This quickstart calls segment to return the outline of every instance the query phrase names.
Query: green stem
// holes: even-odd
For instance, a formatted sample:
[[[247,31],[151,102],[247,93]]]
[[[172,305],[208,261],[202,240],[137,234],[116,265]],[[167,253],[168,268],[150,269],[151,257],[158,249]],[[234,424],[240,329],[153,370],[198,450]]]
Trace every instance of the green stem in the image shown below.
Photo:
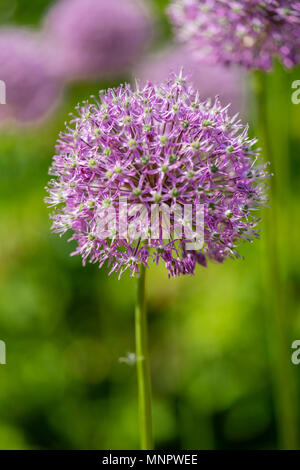
[[[280,171],[276,167],[276,162],[273,157],[272,144],[270,137],[267,101],[267,76],[261,72],[255,72],[255,85],[257,100],[259,132],[259,137],[265,161],[271,162],[271,171],[275,173],[271,180],[271,206],[265,215],[264,236],[264,278],[266,325],[270,357],[270,362],[273,378],[273,383],[280,442],[280,447],[284,449],[297,449],[299,445],[298,438],[297,416],[295,410],[296,403],[293,377],[291,369],[290,348],[287,331],[288,301],[285,291],[280,265],[278,241],[279,226],[278,221],[278,184],[280,180]],[[286,158],[285,154],[280,158]]]
[[[149,360],[147,330],[146,306],[145,295],[145,283],[146,271],[145,267],[142,265],[137,287],[137,297],[135,313],[136,354],[137,366],[138,399],[139,407],[140,434],[142,450],[152,450],[153,448],[151,405],[151,386]]]

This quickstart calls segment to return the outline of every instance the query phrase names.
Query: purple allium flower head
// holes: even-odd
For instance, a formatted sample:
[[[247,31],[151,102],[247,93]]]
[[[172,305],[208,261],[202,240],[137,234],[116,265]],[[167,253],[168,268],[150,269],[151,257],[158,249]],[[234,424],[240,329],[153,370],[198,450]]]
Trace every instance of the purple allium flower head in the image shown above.
[[[197,90],[201,99],[213,98],[218,95],[221,102],[230,103],[232,112],[239,112],[243,115],[243,110],[246,106],[246,78],[242,71],[237,67],[227,67],[217,64],[208,64],[204,61],[199,63],[188,48],[176,45],[176,47],[169,47],[164,50],[146,57],[144,61],[140,63],[135,72],[136,77],[146,83],[149,80],[154,83],[159,83],[167,79],[170,73],[179,70],[182,66],[186,73],[190,76],[191,82]]]
[[[51,109],[56,102],[60,92],[60,82],[53,75],[48,63],[46,50],[39,36],[27,30],[17,29],[1,29],[0,34],[0,79],[5,83],[6,91],[6,104],[0,106],[0,120],[11,119],[15,119],[22,122],[40,119]]]
[[[117,74],[131,67],[144,50],[151,37],[151,26],[150,15],[142,0],[61,0],[50,9],[45,20],[45,31],[53,45],[58,72],[67,79],[96,77]]]
[[[169,10],[171,20],[175,25],[180,41],[187,42],[198,57],[205,57],[210,60],[225,64],[236,63],[252,69],[271,70],[273,63],[273,59],[278,58],[286,67],[290,68],[300,62],[300,2],[295,0],[205,0],[173,0]]]
[[[178,76],[172,74],[165,83],[158,85],[147,84],[134,90],[128,85],[100,93],[100,98],[91,104],[85,102],[77,107],[77,115],[73,116],[65,132],[61,134],[57,144],[57,150],[50,172],[54,177],[47,188],[49,195],[46,201],[55,208],[52,215],[54,232],[63,234],[70,230],[78,245],[75,253],[101,266],[107,261],[113,271],[119,271],[120,275],[128,268],[133,276],[138,273],[140,262],[147,266],[149,260],[163,261],[170,275],[192,274],[197,263],[205,266],[207,258],[221,262],[229,256],[238,256],[237,249],[241,242],[259,236],[255,228],[258,221],[256,210],[266,201],[265,190],[265,180],[267,173],[265,167],[257,164],[258,153],[251,148],[257,141],[248,137],[248,128],[228,115],[228,107],[223,108],[218,101],[202,101],[181,72]],[[155,238],[147,225],[140,227],[139,237],[133,237],[129,229],[116,235],[112,229],[110,238],[102,238],[99,234],[99,214],[112,207],[119,222],[121,218],[120,200],[126,199],[129,208],[138,203],[148,212],[157,203],[172,210],[176,206],[190,205],[192,209],[192,226],[196,224],[194,207],[200,203],[204,209],[204,245],[200,250],[187,249],[187,243],[193,241],[193,233],[188,231],[188,236],[175,237],[176,221],[174,216],[170,216],[171,238],[165,241],[161,232]],[[131,212],[130,221],[137,215]]]

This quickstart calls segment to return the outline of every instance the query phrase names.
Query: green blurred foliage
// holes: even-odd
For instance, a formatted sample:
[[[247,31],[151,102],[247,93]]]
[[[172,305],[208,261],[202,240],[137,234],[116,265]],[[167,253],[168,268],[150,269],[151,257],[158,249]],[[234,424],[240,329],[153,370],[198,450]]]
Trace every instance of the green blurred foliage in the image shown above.
[[[63,103],[52,118],[37,128],[1,129],[0,142],[0,338],[7,344],[7,364],[0,367],[0,449],[126,449],[138,447],[136,376],[134,368],[119,362],[119,358],[134,350],[133,309],[136,282],[125,275],[120,282],[115,276],[108,277],[108,271],[91,265],[83,268],[80,259],[68,257],[73,247],[63,238],[51,234],[47,208],[43,201],[49,168],[57,135],[69,113],[77,102],[111,83],[71,85],[65,92]],[[212,264],[206,269],[198,268],[194,277],[169,280],[163,267],[150,266],[148,280],[151,361],[153,384],[154,412],[154,431],[158,448],[274,448],[278,445],[275,428],[275,415],[266,342],[261,268],[262,243],[259,241],[242,249],[245,260],[228,261],[223,265]],[[300,337],[299,254],[298,242],[299,222],[299,139],[300,107],[291,104],[291,82],[300,76],[300,70],[283,75],[279,69],[270,81],[270,110],[276,130],[274,138],[278,161],[284,158],[288,161],[285,186],[279,188],[282,196],[280,243],[285,282],[290,294],[290,311],[286,312],[291,342]],[[51,1],[39,0],[9,2],[2,0],[0,9],[7,24],[37,25]],[[162,46],[172,35],[164,13],[168,0],[152,0],[159,25],[158,40],[154,47]],[[280,152],[280,128],[288,131],[290,158]],[[287,367],[290,367],[290,351],[287,351]],[[299,370],[292,365],[295,375]]]

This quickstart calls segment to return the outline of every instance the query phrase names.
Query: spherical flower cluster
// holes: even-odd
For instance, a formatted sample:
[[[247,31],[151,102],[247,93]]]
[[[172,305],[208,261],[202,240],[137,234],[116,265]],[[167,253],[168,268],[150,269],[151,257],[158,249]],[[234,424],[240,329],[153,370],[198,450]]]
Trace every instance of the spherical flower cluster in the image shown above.
[[[54,177],[49,184],[47,202],[55,208],[52,215],[54,232],[63,234],[70,229],[78,245],[75,253],[101,266],[107,261],[113,271],[123,272],[129,268],[132,276],[138,273],[140,264],[148,265],[149,260],[163,261],[170,275],[193,274],[197,262],[205,267],[207,258],[221,262],[229,256],[238,256],[237,249],[241,242],[259,236],[255,228],[258,221],[256,211],[265,201],[265,179],[268,175],[265,167],[257,164],[258,153],[252,148],[257,140],[248,138],[248,128],[228,115],[228,107],[223,108],[217,98],[214,102],[201,100],[181,71],[178,76],[172,74],[165,83],[158,85],[147,84],[134,90],[128,85],[100,93],[100,99],[90,104],[86,102],[78,106],[77,111],[58,140],[57,149],[50,172]],[[119,221],[121,217],[120,202],[123,198],[127,200],[128,208],[140,204],[147,212],[156,205],[167,207],[171,213],[174,207],[189,207],[191,216],[190,232],[186,235],[179,236],[176,225],[178,219],[171,215],[170,219],[171,237],[165,241],[161,229],[155,237],[147,225],[141,225],[138,237],[132,235],[130,231],[112,232],[110,239],[99,236],[99,212],[113,207]],[[194,209],[199,204],[204,210],[204,243],[201,249],[188,249],[187,244],[195,240],[193,229],[196,224],[196,213]],[[130,213],[131,221],[136,214]]]
[[[243,115],[246,107],[246,81],[245,76],[241,70],[237,67],[227,67],[217,64],[208,64],[204,61],[200,62],[196,61],[190,50],[186,46],[169,47],[164,50],[146,57],[144,61],[139,64],[135,71],[135,76],[145,84],[148,80],[154,83],[159,83],[167,79],[171,72],[178,71],[182,66],[186,74],[190,76],[190,81],[198,91],[201,99],[213,98],[218,95],[222,103],[231,103],[231,111],[235,113],[238,112]]]
[[[48,41],[52,43],[54,55],[54,63],[59,74],[65,79],[88,78],[117,74],[131,67],[144,51],[151,37],[151,27],[150,16],[142,0],[60,0],[46,15],[44,28]]]
[[[60,88],[59,80],[53,76],[52,70],[48,63],[45,50],[39,37],[30,31],[19,29],[2,29],[0,33],[0,79],[5,83],[5,98],[6,104],[0,107],[0,120],[12,118],[22,122],[42,118],[53,106],[59,96]]]
[[[274,58],[279,59],[286,67],[290,68],[300,62],[300,2],[295,0],[205,0],[173,0],[169,10],[171,19],[176,27],[179,39],[188,43],[198,56],[207,58],[223,64],[237,63],[249,68],[268,70],[272,68]]]

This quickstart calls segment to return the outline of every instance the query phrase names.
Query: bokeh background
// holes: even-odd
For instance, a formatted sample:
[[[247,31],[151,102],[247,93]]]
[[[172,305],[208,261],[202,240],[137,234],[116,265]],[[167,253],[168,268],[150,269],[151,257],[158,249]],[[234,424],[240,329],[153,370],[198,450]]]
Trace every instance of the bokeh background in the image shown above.
[[[68,257],[73,248],[66,240],[50,233],[49,211],[43,201],[56,138],[77,102],[100,90],[133,78],[126,72],[122,76],[75,81],[65,86],[61,100],[52,114],[44,121],[34,125],[19,126],[3,124],[0,129],[0,337],[7,345],[7,365],[0,365],[0,449],[138,449],[137,393],[135,368],[118,360],[134,350],[134,317],[135,280],[123,275],[121,282],[114,276],[108,277],[108,269],[90,265],[83,268],[79,257]],[[244,260],[228,261],[223,265],[212,264],[206,269],[198,267],[194,277],[168,279],[166,269],[152,265],[148,275],[148,305],[156,448],[163,449],[280,449],[280,422],[278,418],[278,387],[272,378],[276,369],[276,353],[272,357],[273,327],[274,318],[266,313],[264,285],[268,260],[263,239],[241,249]],[[291,103],[291,83],[300,77],[300,69],[288,73],[276,66],[276,73],[267,77],[267,105],[273,128],[274,164],[280,173],[277,184],[278,228],[276,235],[280,252],[281,288],[289,303],[280,314],[286,333],[286,348],[281,358],[294,391],[290,420],[292,426],[300,427],[297,410],[300,394],[300,367],[291,363],[291,342],[300,338],[300,256],[299,245],[300,107]],[[0,26],[15,25],[38,27],[52,0],[0,1]],[[166,0],[148,0],[155,26],[150,54],[159,53],[172,42],[172,33],[165,14]],[[256,120],[250,80],[245,85],[242,77],[246,95],[243,99],[243,119],[250,122],[255,134]],[[205,72],[203,85],[207,86]]]

